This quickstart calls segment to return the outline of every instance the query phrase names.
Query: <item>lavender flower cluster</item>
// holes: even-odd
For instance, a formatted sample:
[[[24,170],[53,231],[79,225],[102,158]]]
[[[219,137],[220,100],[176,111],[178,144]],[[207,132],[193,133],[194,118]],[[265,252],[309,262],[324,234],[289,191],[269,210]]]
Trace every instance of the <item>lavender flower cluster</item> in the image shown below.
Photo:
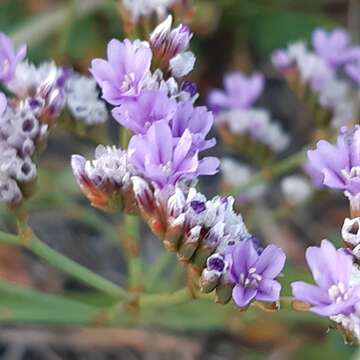
[[[78,155],[73,155],[71,162],[74,174],[82,190],[93,205],[107,211],[122,211],[142,216],[154,234],[160,238],[168,250],[177,252],[178,259],[188,265],[200,279],[201,290],[205,292],[216,291],[218,301],[225,303],[232,298],[239,307],[246,307],[253,300],[272,302],[278,300],[281,286],[275,279],[284,267],[285,256],[281,249],[269,245],[262,253],[248,232],[241,216],[236,214],[233,209],[234,198],[218,196],[210,200],[196,190],[195,184],[199,176],[216,174],[220,161],[214,157],[200,157],[200,152],[215,146],[215,140],[207,137],[213,125],[213,115],[206,107],[194,105],[197,96],[196,85],[181,79],[193,69],[195,58],[188,48],[192,34],[188,27],[181,25],[174,29],[170,28],[173,20],[169,17],[157,26],[150,36],[150,41],[110,40],[107,50],[107,59],[93,59],[90,70],[101,89],[103,98],[113,107],[112,114],[116,121],[132,133],[127,149],[100,146],[96,149],[95,160],[89,161]]]
[[[293,283],[293,293],[295,298],[311,305],[311,310],[319,315],[328,317],[336,323],[345,333],[348,339],[360,342],[360,216],[360,186],[360,155],[359,151],[360,137],[360,128],[357,124],[353,129],[342,127],[335,146],[324,140],[319,141],[315,150],[308,151],[308,167],[316,183],[334,189],[341,189],[350,202],[351,218],[345,218],[341,233],[344,244],[344,248],[336,250],[334,246],[327,240],[323,240],[320,247],[310,247],[306,253],[306,258],[317,286],[299,282]]]
[[[313,32],[312,41],[312,50],[307,49],[305,43],[301,41],[294,43],[288,45],[287,49],[279,49],[274,51],[272,55],[272,61],[275,67],[282,72],[298,93],[306,96],[306,91],[302,87],[308,87],[316,97],[320,106],[330,111],[331,119],[331,125],[336,128],[355,123],[359,116],[360,56],[360,47],[351,44],[349,34],[342,29],[338,29],[328,32],[322,29],[317,29]]]
[[[209,106],[216,114],[216,124],[222,134],[229,136],[233,136],[245,138],[264,145],[269,151],[277,153],[282,151],[289,145],[289,137],[281,128],[279,124],[272,122],[270,114],[267,110],[254,107],[254,104],[263,91],[264,85],[264,79],[261,74],[256,73],[248,77],[239,72],[235,72],[226,75],[224,78],[224,90],[216,89],[211,92],[208,99]],[[235,138],[232,142],[241,143],[244,139]],[[247,144],[244,148],[249,147]]]
[[[88,125],[92,125],[104,122],[107,118],[107,111],[104,103],[98,99],[98,94],[94,80],[86,78],[74,73],[70,70],[56,66],[54,62],[45,62],[37,66],[25,60],[26,52],[26,46],[22,46],[16,51],[11,41],[5,34],[0,33],[0,80],[12,96],[8,98],[0,92],[0,146],[1,150],[0,161],[0,201],[11,205],[18,204],[23,198],[31,195],[34,189],[37,171],[34,159],[45,147],[49,131],[62,110],[67,104],[73,116]]]
[[[2,93],[0,99],[0,146],[1,150],[0,163],[0,201],[10,204],[16,204],[32,193],[37,173],[36,166],[33,160],[35,153],[44,146],[51,121],[63,103],[63,85],[64,73],[52,63],[47,63],[37,68],[33,65],[23,61],[26,55],[26,46],[21,46],[19,50],[15,50],[9,38],[4,34],[0,34],[0,82],[15,96],[8,99]]]

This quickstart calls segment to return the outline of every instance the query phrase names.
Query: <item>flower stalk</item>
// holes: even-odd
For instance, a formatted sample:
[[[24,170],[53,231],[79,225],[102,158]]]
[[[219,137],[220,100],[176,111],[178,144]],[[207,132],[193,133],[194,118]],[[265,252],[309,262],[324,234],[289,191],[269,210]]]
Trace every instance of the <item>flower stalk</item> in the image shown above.
[[[47,261],[51,265],[67,274],[72,276],[81,282],[89,286],[114,298],[121,300],[131,300],[132,296],[123,288],[100,276],[56,251],[42,241],[33,234],[29,240],[25,242],[20,237],[1,231],[0,232],[0,243],[5,244],[25,247],[27,249],[39,257]]]

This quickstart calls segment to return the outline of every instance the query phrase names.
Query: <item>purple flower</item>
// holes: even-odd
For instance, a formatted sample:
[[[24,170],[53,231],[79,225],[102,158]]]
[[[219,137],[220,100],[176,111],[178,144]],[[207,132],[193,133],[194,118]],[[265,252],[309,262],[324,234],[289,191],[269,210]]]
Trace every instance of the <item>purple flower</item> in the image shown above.
[[[3,33],[0,33],[0,81],[7,82],[11,81],[14,77],[16,66],[20,62],[25,58],[26,54],[26,45],[22,45],[16,53],[10,38]]]
[[[191,179],[199,175],[211,175],[216,173],[219,163],[218,159],[210,157],[205,158],[201,160],[198,159],[198,151],[192,151],[192,135],[187,128],[178,141],[175,141],[169,126],[165,121],[158,121],[151,126],[145,135],[136,135],[131,138],[129,145],[129,161],[138,172],[155,182],[159,187],[163,187],[169,184],[174,185],[179,179]]]
[[[328,316],[340,314],[348,315],[354,310],[354,306],[359,300],[359,287],[353,289],[350,285],[350,280],[352,269],[352,257],[343,249],[337,249],[327,240],[322,240],[320,247],[309,247],[306,252],[306,259],[311,271],[317,286],[300,281],[292,283],[292,291],[295,298],[312,306],[311,311],[323,316]]]
[[[118,122],[123,126],[131,130],[135,134],[145,134],[148,128],[154,123],[161,120],[165,120],[168,123],[173,117],[176,111],[176,102],[174,99],[168,98],[166,94],[159,90],[143,90],[136,99],[129,99],[123,102],[120,106],[113,109],[112,114],[116,120]]]
[[[315,50],[318,55],[330,65],[334,67],[344,64],[348,60],[349,40],[349,36],[347,32],[341,28],[337,28],[330,32],[326,32],[325,30],[319,28],[314,31],[312,37],[312,43]]]
[[[190,100],[178,104],[176,113],[171,122],[173,137],[180,138],[187,128],[192,135],[192,140],[195,147],[200,151],[213,147],[216,143],[216,139],[204,140],[211,129],[214,121],[212,113],[208,111],[206,107],[194,107]]]
[[[356,125],[353,129],[342,128],[338,137],[336,146],[326,141],[322,140],[317,143],[317,148],[307,152],[312,175],[318,179],[322,177],[322,183],[328,187],[337,189],[341,189],[353,196],[357,195],[360,191],[360,126]]]
[[[234,73],[227,74],[224,79],[224,86],[225,90],[216,89],[211,92],[208,100],[210,108],[214,110],[239,109],[249,108],[257,99],[263,91],[264,83],[264,79],[262,75],[258,73],[248,77],[239,72],[232,72]]]
[[[149,71],[152,57],[152,53],[147,43],[138,41],[131,42],[130,40],[126,39],[122,42],[113,38],[108,44],[107,49],[107,56],[108,60],[100,59],[94,59],[91,64],[91,72],[97,82],[102,89],[104,99],[111,104],[118,105],[126,98],[138,96],[141,90],[144,79]]]
[[[281,287],[280,283],[274,280],[282,270],[285,263],[286,257],[283,251],[279,248],[273,245],[268,245],[260,255],[259,255],[255,248],[252,240],[245,240],[238,243],[232,250],[232,261],[229,274],[230,279],[235,285],[232,295],[233,299],[237,306],[241,307],[245,307],[254,299],[261,301],[270,302],[277,301],[279,298]]]

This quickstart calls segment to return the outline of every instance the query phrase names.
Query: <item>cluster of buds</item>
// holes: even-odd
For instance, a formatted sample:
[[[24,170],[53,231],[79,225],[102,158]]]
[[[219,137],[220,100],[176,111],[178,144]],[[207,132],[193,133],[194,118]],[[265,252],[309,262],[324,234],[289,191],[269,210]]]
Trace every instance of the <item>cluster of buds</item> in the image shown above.
[[[359,83],[354,71],[360,54],[359,47],[350,44],[349,36],[343,29],[336,29],[328,33],[321,29],[315,29],[312,39],[313,50],[307,49],[304,41],[291,44],[285,49],[280,49],[273,52],[272,59],[273,64],[285,77],[291,88],[315,116],[318,126],[326,126],[330,123],[332,127],[338,128],[342,126],[354,124],[358,118],[360,112],[358,97],[358,91]]]
[[[164,246],[169,250],[177,253],[178,260],[190,267],[193,274],[199,275],[199,289],[205,293],[216,292],[216,302],[225,304],[232,299],[238,307],[247,307],[253,299],[268,302],[278,301],[281,286],[274,279],[281,271],[285,262],[285,256],[281,250],[273,246],[267,247],[263,252],[256,239],[249,234],[241,216],[233,211],[234,198],[230,197],[223,197],[217,196],[210,200],[200,193],[193,187],[187,189],[184,184],[179,183],[175,187],[160,190],[151,186],[143,179],[139,177],[132,177],[133,189],[140,213],[156,236],[162,239]],[[264,270],[271,260],[277,269],[271,274],[265,274]],[[263,288],[262,296],[260,289],[265,280],[270,282],[270,277],[272,282],[271,290]],[[257,272],[253,270],[260,259],[264,267]],[[246,269],[238,268],[241,261],[247,262],[250,266]],[[238,294],[242,291],[251,293],[244,297]],[[268,256],[271,251],[273,256]]]
[[[17,98],[27,102],[29,107],[41,123],[45,123],[51,126],[54,120],[65,106],[66,99],[65,90],[65,84],[71,73],[70,70],[59,67],[52,61],[43,63],[38,66],[24,61],[17,66],[14,78],[6,84],[8,89],[17,96]]]
[[[95,160],[89,161],[78,155],[72,157],[73,172],[83,192],[94,206],[106,211],[120,211],[141,216],[155,235],[162,241],[166,249],[177,253],[178,259],[187,266],[202,291],[207,293],[216,290],[217,302],[226,303],[232,298],[239,307],[246,307],[253,300],[272,302],[278,300],[281,286],[275,279],[284,266],[285,254],[276,247],[268,247],[260,255],[255,249],[254,242],[241,217],[233,211],[234,198],[217,196],[209,201],[194,188],[198,176],[216,174],[220,161],[214,157],[198,157],[201,152],[214,146],[216,140],[207,138],[214,122],[213,115],[205,106],[194,106],[197,95],[196,86],[190,82],[181,82],[181,78],[193,69],[194,56],[186,50],[192,35],[187,27],[181,25],[171,31],[172,17],[168,18],[151,33],[150,41],[110,40],[107,50],[107,59],[93,59],[91,72],[102,90],[102,97],[113,106],[112,114],[116,121],[132,132],[127,150],[101,146],[96,151]],[[243,258],[250,267],[243,268]],[[268,263],[274,258],[274,267]],[[259,262],[259,269],[254,269]]]
[[[105,121],[107,117],[105,104],[99,100],[95,81],[75,74],[68,69],[56,66],[54,62],[45,62],[37,66],[25,60],[27,47],[23,46],[16,52],[11,41],[5,34],[0,33],[0,80],[11,94],[8,99],[0,93],[0,147],[2,151],[0,158],[0,200],[12,205],[20,203],[23,198],[27,198],[33,193],[37,172],[34,159],[45,147],[49,131],[57,117],[67,104],[74,117],[79,119],[88,125]]]
[[[47,125],[40,124],[27,104],[21,103],[14,108],[8,104],[4,95],[1,96],[4,103],[3,111],[0,115],[0,146],[2,150],[0,157],[0,170],[1,174],[0,199],[5,202],[11,204],[19,203],[23,197],[27,197],[31,195],[34,188],[37,173],[36,166],[33,162],[32,158],[37,147],[42,147],[46,137],[47,129]]]
[[[224,142],[237,149],[237,150],[260,163],[268,161],[275,154],[285,150],[289,143],[289,137],[282,129],[279,124],[272,121],[268,110],[253,107],[263,90],[264,84],[264,79],[262,75],[257,73],[247,77],[239,72],[234,72],[226,75],[224,78],[224,90],[216,89],[210,92],[208,102],[210,108],[215,112],[216,116],[215,121],[219,132]]]
[[[124,211],[130,213],[136,212],[136,206],[132,190],[131,180],[132,172],[131,167],[128,163],[127,152],[118,148],[114,147],[99,145],[95,151],[95,159],[90,161],[79,155],[73,155],[71,161],[73,172],[82,191],[94,207],[99,208],[107,212]]]

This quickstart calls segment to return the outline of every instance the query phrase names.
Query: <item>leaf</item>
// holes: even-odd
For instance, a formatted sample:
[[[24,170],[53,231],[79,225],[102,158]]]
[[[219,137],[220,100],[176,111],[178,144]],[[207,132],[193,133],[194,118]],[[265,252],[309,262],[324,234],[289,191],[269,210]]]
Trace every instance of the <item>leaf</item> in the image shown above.
[[[93,307],[71,300],[62,297],[57,295],[51,295],[27,288],[23,288],[9,282],[0,281],[0,323],[4,324],[28,322],[35,323],[48,323],[60,325],[90,324],[95,321],[101,312],[99,308]]]

